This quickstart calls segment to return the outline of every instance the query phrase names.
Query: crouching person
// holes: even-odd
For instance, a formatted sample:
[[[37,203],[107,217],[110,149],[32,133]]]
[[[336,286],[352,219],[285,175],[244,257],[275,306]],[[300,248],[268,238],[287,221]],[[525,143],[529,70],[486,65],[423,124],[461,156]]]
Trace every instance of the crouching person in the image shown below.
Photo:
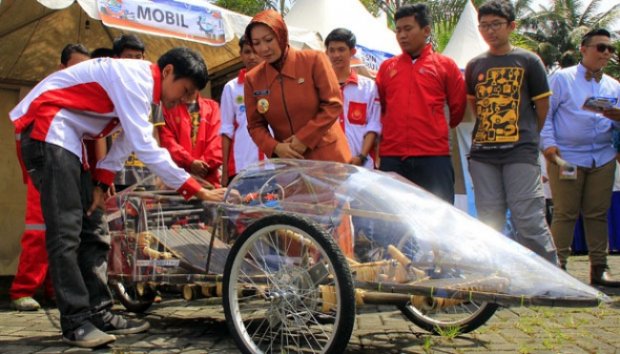
[[[22,161],[40,195],[46,230],[46,246],[49,257],[51,275],[60,313],[63,341],[82,347],[97,347],[115,341],[115,334],[132,334],[148,330],[149,322],[125,318],[111,312],[112,296],[107,284],[107,263],[110,239],[103,216],[104,198],[109,185],[113,182],[116,171],[120,170],[131,151],[135,151],[139,158],[169,186],[178,190],[181,195],[188,199],[194,196],[204,200],[220,201],[225,191],[221,189],[209,191],[201,187],[188,173],[176,166],[166,151],[158,146],[153,136],[149,116],[152,103],[172,107],[190,97],[207,84],[206,64],[198,54],[186,48],[175,48],[166,53],[154,65],[146,61],[101,58],[88,61],[50,75],[35,87],[9,114],[20,136]],[[105,158],[99,162],[93,176],[85,167],[87,159],[83,154],[83,140],[105,137],[122,129]]]

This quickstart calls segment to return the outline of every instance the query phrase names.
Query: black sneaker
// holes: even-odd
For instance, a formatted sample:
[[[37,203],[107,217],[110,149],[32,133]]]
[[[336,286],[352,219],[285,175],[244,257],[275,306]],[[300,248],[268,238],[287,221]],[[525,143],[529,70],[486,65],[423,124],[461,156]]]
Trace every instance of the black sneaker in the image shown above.
[[[149,322],[142,320],[126,318],[120,315],[114,314],[108,311],[102,317],[102,321],[94,321],[95,325],[101,330],[109,334],[134,334],[146,331],[150,328]]]
[[[95,348],[112,342],[116,340],[115,336],[103,332],[96,327],[90,322],[85,322],[83,325],[73,330],[65,332],[62,339],[64,342],[76,346],[86,348]]]

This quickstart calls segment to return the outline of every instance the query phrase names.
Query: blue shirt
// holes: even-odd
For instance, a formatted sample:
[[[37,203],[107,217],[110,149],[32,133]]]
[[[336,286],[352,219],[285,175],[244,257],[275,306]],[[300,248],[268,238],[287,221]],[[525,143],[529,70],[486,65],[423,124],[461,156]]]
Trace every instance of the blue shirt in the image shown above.
[[[605,117],[601,114],[586,110],[582,108],[586,99],[593,96],[615,98],[620,102],[620,83],[608,75],[604,75],[601,81],[597,83],[593,78],[590,82],[585,79],[586,68],[580,64],[560,70],[550,77],[550,87],[553,93],[550,99],[550,106],[544,126],[541,132],[541,142],[543,150],[553,146],[558,147],[561,157],[565,160],[580,167],[600,167],[615,158],[616,151],[612,145],[612,135],[615,128],[620,128],[620,124]]]

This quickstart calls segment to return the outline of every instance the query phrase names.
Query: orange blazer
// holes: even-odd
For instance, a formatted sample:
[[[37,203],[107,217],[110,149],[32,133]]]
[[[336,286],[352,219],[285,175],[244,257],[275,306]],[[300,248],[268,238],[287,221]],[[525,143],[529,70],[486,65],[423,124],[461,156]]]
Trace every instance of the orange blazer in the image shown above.
[[[345,162],[349,162],[351,155],[344,133],[338,122],[338,118],[342,111],[342,101],[338,81],[326,55],[321,52],[309,50],[300,51],[290,48],[280,73],[268,63],[263,62],[246,74],[244,93],[249,133],[256,144],[268,157],[272,157],[277,144],[294,135],[309,148],[304,155],[304,159]],[[273,131],[273,137],[269,130],[270,126]]]

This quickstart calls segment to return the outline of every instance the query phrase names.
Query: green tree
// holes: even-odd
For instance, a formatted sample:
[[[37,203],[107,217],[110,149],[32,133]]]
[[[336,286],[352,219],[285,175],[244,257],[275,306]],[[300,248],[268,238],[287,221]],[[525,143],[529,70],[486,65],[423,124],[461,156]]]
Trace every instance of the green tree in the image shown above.
[[[374,0],[360,0],[360,1],[366,8],[369,12],[375,16],[375,17],[379,15],[379,10],[381,10],[381,7],[379,6],[379,2]]]
[[[616,52],[611,58],[607,66],[605,67],[604,72],[618,80],[620,80],[620,40],[614,42],[614,46],[616,47]]]
[[[581,0],[554,0],[550,7],[541,6],[540,10],[534,11],[521,19],[520,33],[537,44],[534,50],[539,54],[548,67],[552,66],[567,52],[577,53],[582,35],[595,28],[610,28],[620,15],[620,4],[616,4],[606,11],[598,11],[604,0],[593,0],[587,3]]]
[[[395,26],[393,19],[397,9],[405,4],[423,2],[427,4],[431,13],[432,25],[432,39],[435,49],[442,52],[450,39],[457,23],[463,10],[467,0],[433,0],[429,1],[415,0],[361,0],[371,13],[377,13],[377,9],[384,11],[387,15],[389,25],[393,30]],[[473,0],[474,4],[479,4],[484,0]],[[528,2],[532,0],[520,0]]]

